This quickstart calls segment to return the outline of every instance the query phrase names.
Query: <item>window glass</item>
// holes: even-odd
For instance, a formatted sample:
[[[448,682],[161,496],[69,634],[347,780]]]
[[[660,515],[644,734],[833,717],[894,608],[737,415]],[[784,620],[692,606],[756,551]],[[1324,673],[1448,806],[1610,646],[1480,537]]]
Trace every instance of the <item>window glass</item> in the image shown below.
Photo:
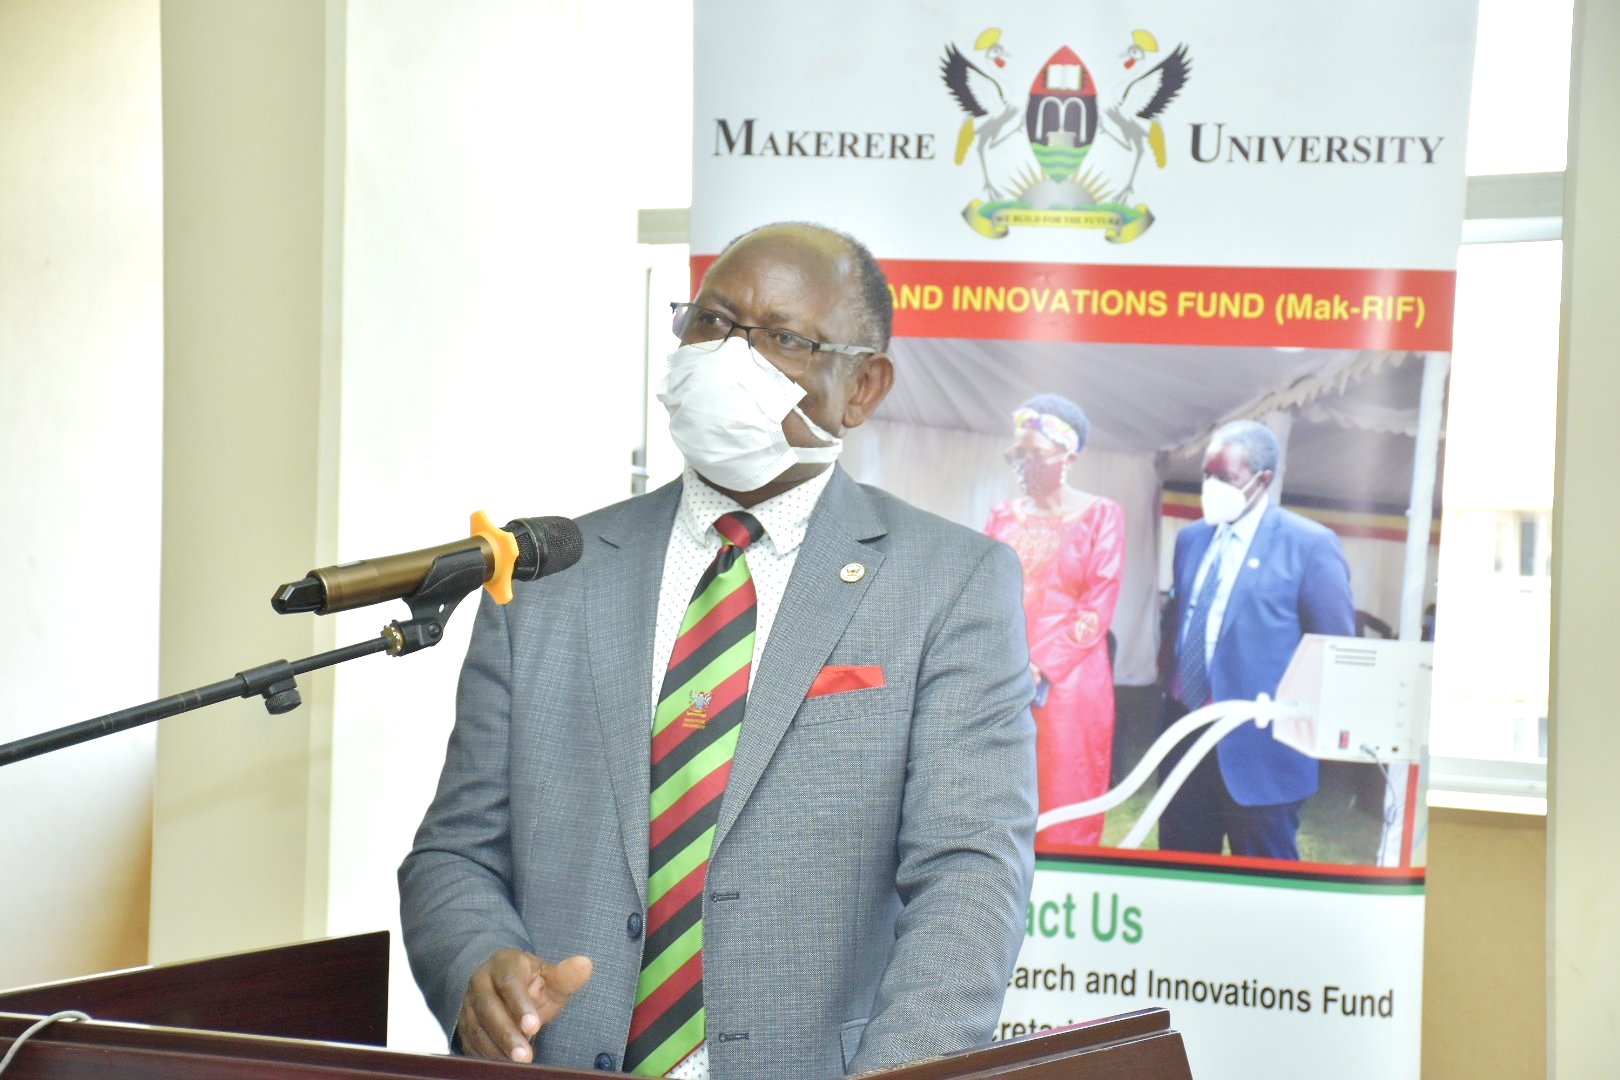
[[[685,460],[669,435],[666,409],[656,396],[656,389],[668,366],[668,358],[677,343],[671,330],[670,302],[686,302],[692,298],[689,263],[690,247],[682,244],[641,245],[640,252],[645,262],[647,338],[646,342],[647,374],[644,404],[646,420],[645,435],[646,490],[652,490],[681,475]]]
[[[1555,172],[1565,169],[1567,140],[1573,0],[1480,0],[1470,111],[1466,165],[1468,175]]]
[[[1545,761],[1550,614],[1550,563],[1561,264],[1561,241],[1464,246],[1459,257],[1456,318],[1444,463],[1442,532],[1436,597],[1434,694],[1430,743],[1435,755],[1515,761]]]

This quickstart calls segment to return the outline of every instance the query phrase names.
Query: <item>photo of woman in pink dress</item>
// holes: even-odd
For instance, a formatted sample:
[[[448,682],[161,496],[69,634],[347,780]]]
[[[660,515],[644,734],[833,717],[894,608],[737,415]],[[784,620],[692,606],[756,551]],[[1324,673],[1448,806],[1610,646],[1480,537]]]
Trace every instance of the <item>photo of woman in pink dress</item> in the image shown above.
[[[1122,508],[1113,500],[1068,486],[1067,472],[1085,446],[1090,426],[1080,406],[1058,395],[1046,394],[1028,400],[1013,415],[1014,443],[1005,453],[1023,495],[993,506],[984,532],[1016,549],[1024,571],[1024,602],[1036,696],[1035,705],[1040,811],[1071,805],[1102,794],[1109,788],[1115,713],[1112,667],[1107,641],[1119,592],[1124,556],[1125,526]],[[1036,836],[1039,851],[1060,851],[1100,844],[1104,816],[1097,815],[1051,827]]]

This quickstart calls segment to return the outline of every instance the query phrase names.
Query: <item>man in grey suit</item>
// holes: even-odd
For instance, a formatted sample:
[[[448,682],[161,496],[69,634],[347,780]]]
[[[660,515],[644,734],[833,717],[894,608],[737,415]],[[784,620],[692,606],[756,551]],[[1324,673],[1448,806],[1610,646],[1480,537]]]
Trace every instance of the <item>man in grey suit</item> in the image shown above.
[[[834,464],[841,432],[865,421],[892,386],[890,292],[874,260],[854,239],[816,226],[774,225],[744,235],[719,256],[693,304],[673,305],[681,346],[659,391],[689,468],[679,482],[581,518],[585,553],[570,571],[522,586],[505,608],[484,597],[460,684],[457,715],[438,791],[400,872],[403,930],[414,975],[441,1024],[466,1054],[577,1067],[724,1078],[836,1076],[886,1067],[987,1042],[1024,934],[1036,809],[1034,738],[1019,566],[1011,549],[857,483]]]

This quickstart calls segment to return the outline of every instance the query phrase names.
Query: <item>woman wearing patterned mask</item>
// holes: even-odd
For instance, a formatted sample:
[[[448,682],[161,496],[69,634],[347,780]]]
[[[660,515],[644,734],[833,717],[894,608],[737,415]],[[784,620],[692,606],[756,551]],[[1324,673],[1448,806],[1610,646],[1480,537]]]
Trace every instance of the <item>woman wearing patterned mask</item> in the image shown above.
[[[1116,501],[1069,487],[1065,475],[1085,445],[1090,426],[1079,405],[1050,393],[1029,400],[1014,413],[1014,444],[1005,452],[1023,495],[993,507],[985,531],[1016,549],[1024,570],[1024,602],[1036,695],[1037,753],[1041,812],[1097,797],[1109,788],[1115,715],[1112,670],[1106,640],[1117,602],[1124,557],[1124,516]],[[1035,837],[1039,851],[1059,851],[1100,844],[1104,817],[1098,815],[1051,827]]]

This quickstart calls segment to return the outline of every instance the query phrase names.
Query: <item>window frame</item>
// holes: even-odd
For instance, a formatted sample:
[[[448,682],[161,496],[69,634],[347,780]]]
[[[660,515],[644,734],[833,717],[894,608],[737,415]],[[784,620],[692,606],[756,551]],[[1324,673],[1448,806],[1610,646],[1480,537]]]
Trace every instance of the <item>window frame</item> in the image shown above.
[[[1468,176],[1461,245],[1563,240],[1564,172],[1541,172]],[[1432,756],[1428,759],[1427,806],[1540,815],[1546,814],[1547,762],[1530,762],[1491,758]],[[1440,542],[1444,543],[1443,517]]]

